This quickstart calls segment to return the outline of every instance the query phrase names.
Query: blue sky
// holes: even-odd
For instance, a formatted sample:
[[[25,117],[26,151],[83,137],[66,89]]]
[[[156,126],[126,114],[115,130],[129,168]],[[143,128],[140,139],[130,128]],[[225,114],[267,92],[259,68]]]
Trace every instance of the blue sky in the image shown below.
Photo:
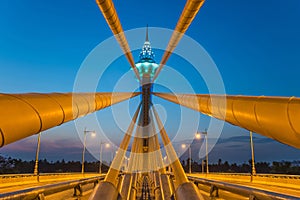
[[[300,0],[288,0],[284,2],[277,0],[248,1],[230,0],[225,1],[207,0],[190,27],[186,34],[201,44],[214,60],[221,74],[228,94],[237,95],[294,96],[300,96],[300,85],[298,78],[300,71]],[[0,93],[51,92],[72,92],[75,78],[80,65],[91,50],[100,43],[112,35],[105,21],[94,0],[82,0],[66,1],[56,0],[50,1],[28,0],[2,0],[0,6]],[[147,1],[130,0],[122,1],[114,1],[124,30],[143,27],[147,24],[152,27],[174,28],[186,1],[157,0]],[[44,133],[44,143],[52,144],[67,140],[72,144],[81,145],[72,122]],[[37,137],[33,137],[1,149],[0,153],[28,159],[34,158],[34,142]],[[173,55],[167,63],[186,76],[197,93],[207,93],[204,82],[194,75],[192,70],[185,70],[178,64],[183,62]],[[221,137],[238,136],[248,134],[245,130],[226,125]],[[128,71],[128,65],[123,57],[117,63],[125,63],[118,68],[112,68],[106,76],[120,76]],[[98,116],[105,121],[111,121],[109,108],[99,112]],[[21,144],[28,144],[28,153],[18,153],[15,147]],[[99,86],[99,91],[108,91],[112,88],[113,80],[111,84],[103,84]],[[176,107],[170,103],[155,99],[165,105],[168,112]],[[167,129],[177,122],[177,117],[171,117]],[[300,152],[293,150],[290,159],[299,158]],[[286,156],[277,157],[271,154],[265,157],[280,160]],[[204,130],[207,118],[203,117],[204,125],[200,124],[200,130]],[[61,158],[58,153],[54,153],[53,159]],[[158,62],[162,52],[156,51]],[[42,157],[47,157],[47,151],[50,147],[43,152]],[[80,160],[80,155],[71,158]],[[286,154],[290,154],[291,150],[285,150]],[[236,160],[243,159],[237,156]]]

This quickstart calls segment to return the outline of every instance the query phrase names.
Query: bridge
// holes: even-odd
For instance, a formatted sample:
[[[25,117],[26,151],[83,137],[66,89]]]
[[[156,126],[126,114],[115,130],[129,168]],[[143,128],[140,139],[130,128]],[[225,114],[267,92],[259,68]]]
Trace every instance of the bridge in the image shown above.
[[[4,146],[22,139],[87,115],[134,97],[141,96],[141,100],[137,107],[117,152],[106,174],[62,174],[6,175],[1,177],[0,199],[53,199],[57,198],[72,199],[174,199],[182,200],[213,199],[300,199],[299,182],[300,176],[254,174],[201,174],[185,173],[172,143],[157,110],[152,101],[152,95],[194,110],[209,116],[259,134],[296,148],[300,148],[300,126],[299,122],[300,114],[300,99],[295,97],[236,96],[215,94],[187,94],[159,93],[153,90],[153,86],[160,73],[187,30],[203,4],[205,0],[188,0],[184,8],[159,64],[155,62],[147,30],[145,42],[138,61],[135,62],[113,2],[109,0],[97,0],[98,5],[109,27],[114,35],[140,84],[140,92],[74,93],[50,93],[0,94],[0,145]],[[129,161],[127,170],[122,167],[132,137],[133,142],[131,147]],[[162,148],[165,152],[168,160],[167,166],[163,159]],[[163,142],[161,146],[157,132]],[[166,168],[172,169],[167,172]]]

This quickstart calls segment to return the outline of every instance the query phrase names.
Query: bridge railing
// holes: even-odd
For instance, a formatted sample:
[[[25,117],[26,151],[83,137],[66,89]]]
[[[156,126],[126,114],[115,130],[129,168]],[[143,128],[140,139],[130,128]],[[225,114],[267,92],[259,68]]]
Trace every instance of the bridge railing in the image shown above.
[[[2,174],[0,175],[0,179],[10,178],[14,178],[29,177],[36,176],[35,174],[31,173],[26,173],[22,174]],[[78,172],[79,173],[40,173],[39,176],[60,176],[71,175],[82,174]]]
[[[300,179],[300,175],[296,175],[282,174],[263,174],[259,173],[253,176],[260,177],[270,177],[274,178],[289,179]],[[252,174],[248,173],[225,173],[211,172],[208,174],[212,175],[216,175],[233,176],[249,176]]]
[[[198,185],[199,184],[205,185],[210,187],[210,196],[213,197],[218,197],[219,195],[219,190],[223,190],[226,191],[243,196],[248,197],[252,200],[255,199],[271,199],[275,200],[290,199],[298,199],[297,197],[268,191],[251,187],[244,186],[226,182],[213,180],[202,178],[192,176],[188,176],[189,180],[194,182],[194,183]]]
[[[207,174],[203,173],[204,174],[200,173],[196,174],[190,174],[191,176],[210,179],[228,181],[233,181],[250,182],[266,184],[271,185],[275,185],[279,186],[281,185],[288,186],[292,188],[299,188],[300,182],[300,175],[296,175],[276,174],[257,174],[252,176],[252,179],[250,173],[211,173]]]
[[[86,178],[95,177],[100,175],[102,174],[94,173],[85,173],[84,175],[81,173],[42,173],[38,175],[39,176],[32,174],[10,174],[0,175],[0,188],[4,186],[8,187],[9,186],[13,186],[19,184],[19,183],[26,184],[34,183],[38,181],[41,182],[50,182],[68,180],[73,180],[82,178]]]
[[[6,193],[0,194],[0,200],[8,199],[12,200],[23,199],[44,199],[45,196],[65,191],[70,189],[74,189],[74,196],[81,195],[82,195],[82,186],[87,184],[94,183],[95,186],[99,181],[104,179],[105,175],[101,175],[101,176],[89,178],[79,179],[81,180],[75,180],[58,183],[45,185],[43,186],[39,186],[27,189]]]

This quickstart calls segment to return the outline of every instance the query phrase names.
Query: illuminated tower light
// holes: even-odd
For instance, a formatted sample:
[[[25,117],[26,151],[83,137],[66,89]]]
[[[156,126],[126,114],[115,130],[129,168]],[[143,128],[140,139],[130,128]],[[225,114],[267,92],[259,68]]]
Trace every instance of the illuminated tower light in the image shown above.
[[[154,75],[156,71],[159,66],[155,61],[154,58],[155,56],[152,50],[151,45],[148,38],[148,28],[147,26],[146,35],[146,39],[143,46],[139,56],[139,60],[136,64],[136,66],[139,72],[141,78],[144,77],[148,77],[152,78]]]

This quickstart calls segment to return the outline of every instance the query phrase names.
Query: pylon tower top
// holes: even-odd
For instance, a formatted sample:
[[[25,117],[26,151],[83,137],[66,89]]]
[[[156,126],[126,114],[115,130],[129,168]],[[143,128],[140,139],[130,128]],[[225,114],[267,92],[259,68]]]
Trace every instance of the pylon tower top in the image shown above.
[[[143,46],[141,51],[139,55],[139,60],[136,64],[136,66],[139,72],[141,78],[146,77],[150,77],[151,79],[154,75],[158,66],[158,65],[155,61],[155,56],[152,50],[151,45],[149,40],[148,27],[147,25],[146,32],[146,38]]]

